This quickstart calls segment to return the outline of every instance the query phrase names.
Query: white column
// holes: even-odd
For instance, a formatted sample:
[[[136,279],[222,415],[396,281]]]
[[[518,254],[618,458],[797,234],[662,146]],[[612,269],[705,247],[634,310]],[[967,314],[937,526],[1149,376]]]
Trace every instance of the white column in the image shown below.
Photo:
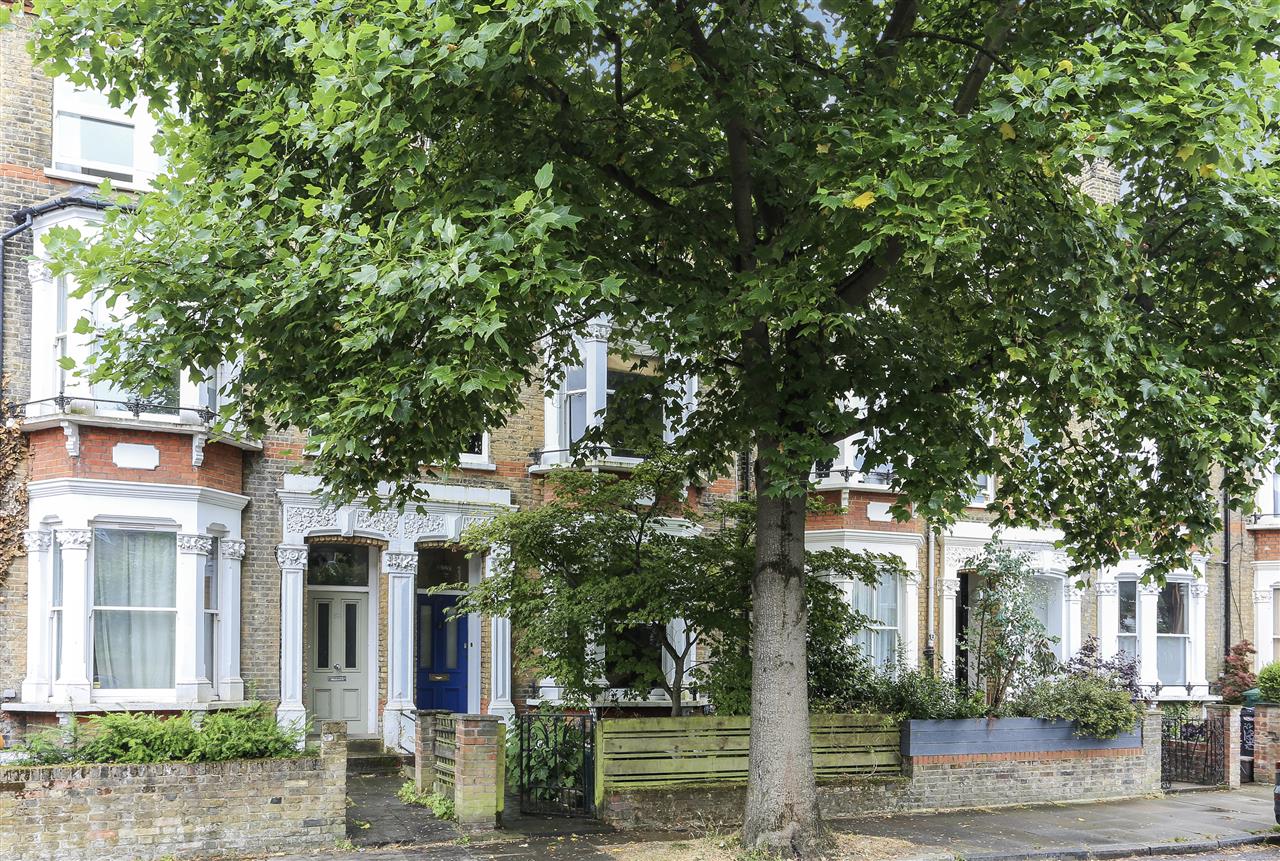
[[[1256,649],[1255,664],[1255,672],[1275,660],[1273,643],[1274,631],[1273,601],[1274,592],[1272,588],[1260,589],[1254,588],[1253,594],[1255,625],[1254,644]]]
[[[1198,580],[1190,585],[1190,621],[1190,651],[1187,680],[1192,687],[1191,695],[1208,695],[1208,683],[1206,675],[1207,652],[1207,597],[1209,590],[1208,584]]]
[[[1115,580],[1099,580],[1095,587],[1097,595],[1097,627],[1099,642],[1100,658],[1107,659],[1114,657],[1118,651],[1118,625],[1119,621],[1118,584]]]
[[[1062,652],[1064,659],[1070,659],[1079,649],[1083,642],[1082,621],[1082,593],[1075,586],[1071,579],[1067,578],[1064,585],[1065,619],[1063,648]]]
[[[1138,628],[1140,667],[1139,683],[1152,690],[1160,684],[1158,675],[1157,656],[1158,651],[1157,628],[1158,598],[1160,591],[1160,585],[1153,583],[1140,583],[1138,587]]]
[[[238,539],[225,539],[220,540],[221,568],[219,582],[219,624],[220,648],[216,650],[218,662],[218,699],[225,701],[240,701],[244,699],[244,685],[241,675],[241,588],[242,562],[245,552],[245,541]]]
[[[177,629],[180,633],[175,642],[176,684],[176,697],[179,702],[206,702],[212,699],[212,689],[206,668],[204,571],[212,546],[212,536],[197,534],[178,534],[177,539],[177,578],[176,585]]]
[[[280,701],[277,710],[277,721],[281,726],[300,727],[305,723],[305,710],[302,703],[304,584],[308,553],[305,545],[282,545],[277,546],[276,554],[281,573],[281,598]]]
[[[917,576],[913,574],[905,577],[903,584],[903,603],[899,610],[898,619],[902,653],[908,667],[914,668],[919,665],[919,585]]]
[[[960,579],[945,577],[939,580],[941,597],[942,597],[940,618],[941,653],[942,663],[947,671],[953,671],[956,663],[957,641],[956,621],[957,599],[960,587]]]
[[[60,548],[63,577],[63,628],[61,662],[54,688],[54,699],[76,705],[89,703],[91,695],[88,636],[91,608],[88,559],[92,536],[91,529],[57,529],[54,534]]]
[[[588,326],[586,337],[582,340],[582,347],[586,385],[585,400],[586,421],[587,427],[595,427],[603,423],[603,414],[606,404],[608,340],[611,326],[604,323],[594,323]]]
[[[488,713],[499,715],[509,721],[516,711],[511,698],[511,624],[507,617],[495,617],[490,618],[490,664],[491,668],[490,693]],[[499,561],[497,557],[502,551],[496,548],[484,558],[484,574],[491,577]]]
[[[383,714],[383,726],[384,742],[393,750],[402,744],[402,715],[414,708],[414,687],[413,683],[414,649],[415,580],[418,558],[417,553],[384,551],[381,555],[382,571],[387,577],[388,618],[387,623],[387,699]]]
[[[22,683],[21,698],[23,702],[44,702],[50,698],[53,667],[50,666],[53,652],[49,629],[50,611],[50,593],[52,578],[51,562],[52,532],[46,529],[32,529],[23,533],[27,560],[27,617],[26,674]]]

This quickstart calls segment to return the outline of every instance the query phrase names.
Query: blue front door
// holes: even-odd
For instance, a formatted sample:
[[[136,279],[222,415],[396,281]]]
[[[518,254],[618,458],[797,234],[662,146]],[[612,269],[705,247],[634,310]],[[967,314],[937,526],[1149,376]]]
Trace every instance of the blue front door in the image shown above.
[[[416,706],[420,709],[444,709],[455,712],[465,712],[467,708],[467,657],[466,616],[452,616],[451,612],[459,597],[454,595],[418,595]]]

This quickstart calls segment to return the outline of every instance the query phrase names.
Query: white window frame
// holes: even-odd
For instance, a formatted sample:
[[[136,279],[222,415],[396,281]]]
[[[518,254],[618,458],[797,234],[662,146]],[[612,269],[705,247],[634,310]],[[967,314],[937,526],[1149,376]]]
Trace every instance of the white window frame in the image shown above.
[[[571,451],[577,441],[571,438],[571,412],[569,405],[572,397],[579,396],[583,399],[585,419],[584,431],[600,425],[606,420],[609,399],[613,391],[608,385],[609,357],[625,353],[641,358],[657,359],[656,355],[634,343],[622,343],[610,337],[611,330],[607,324],[596,321],[587,337],[577,339],[575,360],[558,368],[558,381],[546,400],[546,419],[544,427],[544,444],[541,462],[535,469],[566,463],[572,459]],[[679,394],[686,416],[696,405],[697,379],[667,382]],[[602,460],[624,466],[639,463],[643,458],[612,453],[607,444],[602,447]],[[663,440],[670,443],[674,439],[673,417],[668,415],[664,405]],[[583,377],[582,387],[568,388],[569,370],[581,368]]]
[[[65,393],[67,372],[60,360],[69,356],[70,312],[68,277],[64,274],[56,276],[54,288],[54,326],[52,350],[53,370],[53,390],[58,396]]]
[[[54,86],[52,124],[52,141],[49,166],[44,172],[50,176],[99,185],[104,178],[101,174],[86,172],[86,168],[112,174],[127,175],[129,179],[111,178],[112,185],[124,189],[145,189],[157,172],[158,160],[152,144],[158,127],[141,101],[130,111],[130,106],[112,107],[87,96],[92,92],[78,87],[62,77],[55,79]],[[59,119],[64,116],[82,117],[95,121],[128,127],[132,132],[132,165],[126,165],[85,159],[79,152],[79,145],[65,139],[62,134],[63,123]]]
[[[894,645],[892,655],[866,655],[876,667],[892,666],[896,662],[898,653],[903,650],[904,585],[900,576],[892,572],[886,572],[884,576],[891,577],[897,623],[892,625],[885,624],[882,620],[872,618],[864,630],[877,633],[888,631],[893,631]],[[857,581],[841,579],[837,582],[851,608],[857,610],[857,604],[854,597],[856,589],[863,588],[871,590],[872,603],[875,603],[875,594],[884,584],[883,580],[873,586]]]
[[[465,466],[484,466],[492,464],[491,443],[490,433],[486,431],[481,434],[481,450],[479,453],[462,451],[459,455],[459,463]]]
[[[1184,592],[1181,604],[1183,634],[1163,634],[1159,632],[1159,596],[1157,600],[1157,608],[1156,617],[1157,625],[1156,638],[1157,644],[1156,667],[1161,686],[1171,688],[1185,687],[1192,674],[1191,650],[1192,644],[1191,621],[1191,584],[1181,580],[1169,579],[1162,589],[1172,586]],[[1159,662],[1160,644],[1162,640],[1176,640],[1181,640],[1183,677],[1182,681],[1166,681],[1163,677],[1159,677]]]
[[[56,683],[61,676],[62,635],[65,618],[63,606],[66,586],[61,552],[57,540],[57,527],[52,530],[51,543],[49,606],[49,626],[47,634],[48,639],[47,643],[50,669],[49,678],[50,682]]]
[[[176,699],[177,685],[177,649],[175,648],[173,672],[174,684],[164,688],[99,688],[94,681],[96,616],[99,611],[119,610],[164,613],[171,613],[174,619],[175,631],[175,645],[178,634],[177,623],[179,614],[177,580],[179,575],[177,561],[177,529],[167,524],[158,526],[141,523],[123,523],[111,521],[90,522],[89,527],[94,536],[90,543],[88,560],[89,579],[88,583],[89,615],[86,645],[88,650],[88,668],[93,700],[102,702],[119,701],[157,701],[163,699]],[[96,533],[100,530],[131,531],[149,531],[172,535],[175,543],[175,602],[172,608],[97,605],[93,597],[96,590],[96,558],[97,548]]]
[[[222,536],[218,534],[210,534],[211,544],[210,552],[206,557],[204,570],[201,574],[201,587],[205,590],[204,601],[204,617],[201,621],[205,626],[205,679],[210,683],[215,699],[219,690],[220,676],[219,669],[222,656],[221,603],[222,582],[224,575],[222,564],[221,542]]]
[[[1141,620],[1140,603],[1141,587],[1140,578],[1130,576],[1117,578],[1117,628],[1117,648],[1119,652],[1131,655],[1141,661]],[[1127,584],[1132,584],[1134,591],[1134,623],[1132,632],[1126,632],[1121,629],[1120,609],[1121,605],[1119,590]],[[1133,647],[1132,651],[1128,651],[1120,647],[1119,642],[1127,638],[1132,639]]]
[[[1184,634],[1159,634],[1159,596],[1157,596],[1157,605],[1155,617],[1152,621],[1158,626],[1155,635],[1156,645],[1156,655],[1148,656],[1143,653],[1142,646],[1144,631],[1141,606],[1143,584],[1140,577],[1130,575],[1117,578],[1117,590],[1128,584],[1132,584],[1135,592],[1135,630],[1131,633],[1122,632],[1119,615],[1121,602],[1117,592],[1117,647],[1120,652],[1127,652],[1119,645],[1127,638],[1133,639],[1134,649],[1131,654],[1136,656],[1140,665],[1149,659],[1155,663],[1155,676],[1163,690],[1177,691],[1185,688],[1188,681],[1193,681],[1193,668],[1192,651],[1195,646],[1193,629],[1191,589],[1194,581],[1181,578],[1171,578],[1166,581],[1166,586],[1173,586],[1185,591],[1182,607]],[[1182,681],[1168,681],[1159,675],[1159,662],[1160,642],[1166,639],[1177,639],[1182,641],[1182,664],[1184,677]]]
[[[1065,576],[1053,571],[1036,570],[1032,576],[1036,586],[1043,586],[1047,591],[1049,598],[1049,612],[1052,617],[1049,621],[1056,622],[1057,630],[1047,630],[1046,634],[1051,637],[1056,637],[1056,641],[1051,645],[1051,649],[1060,662],[1068,657],[1065,653],[1070,635],[1068,631],[1069,624],[1066,605],[1066,591],[1067,585]]]

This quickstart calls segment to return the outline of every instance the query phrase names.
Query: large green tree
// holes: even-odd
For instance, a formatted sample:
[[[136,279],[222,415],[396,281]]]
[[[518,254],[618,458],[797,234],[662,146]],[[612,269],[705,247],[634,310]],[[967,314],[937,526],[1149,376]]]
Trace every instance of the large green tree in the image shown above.
[[[598,313],[661,354],[665,374],[699,376],[703,395],[678,435],[714,469],[731,450],[754,449],[760,497],[754,582],[753,732],[745,843],[806,854],[819,833],[807,731],[803,526],[809,465],[845,436],[860,435],[870,463],[891,463],[905,509],[943,521],[967,501],[974,472],[1003,475],[998,523],[1049,523],[1062,529],[1081,573],[1136,549],[1161,573],[1207,542],[1216,520],[1209,470],[1227,464],[1227,490],[1239,496],[1271,437],[1280,330],[1274,287],[1278,0],[933,0],[233,0],[212,5],[168,0],[42,0],[37,55],[62,74],[182,110],[165,123],[170,173],[135,211],[113,216],[101,242],[76,256],[79,277],[127,296],[139,315],[131,331],[101,340],[106,369],[136,385],[173,359],[198,368],[228,355],[240,362],[239,406],[251,432],[277,421],[308,428],[323,445],[315,463],[338,493],[360,493],[387,479],[409,500],[422,464],[449,461],[468,433],[501,425],[541,363],[553,369],[572,353],[572,333]],[[1092,199],[1083,183],[1104,162],[1120,173],[1116,202]]]

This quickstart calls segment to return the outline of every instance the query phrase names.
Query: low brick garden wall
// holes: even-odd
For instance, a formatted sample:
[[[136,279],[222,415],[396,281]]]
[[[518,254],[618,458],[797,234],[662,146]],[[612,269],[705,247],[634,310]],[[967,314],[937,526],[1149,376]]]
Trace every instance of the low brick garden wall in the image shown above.
[[[1115,742],[1063,750],[1001,751],[911,755],[904,749],[900,771],[818,781],[819,805],[825,818],[845,818],[888,813],[926,812],[953,809],[1125,798],[1160,793],[1161,717],[1158,712],[1145,716],[1141,732]],[[628,788],[606,784],[598,799],[598,816],[621,829],[657,829],[730,826],[739,824],[745,798],[744,783]]]
[[[341,722],[323,724],[320,755],[288,759],[242,760],[214,763],[0,767],[0,859],[7,861],[156,861],[170,856],[184,858],[225,854],[328,848],[345,835],[346,795],[346,726]]]

